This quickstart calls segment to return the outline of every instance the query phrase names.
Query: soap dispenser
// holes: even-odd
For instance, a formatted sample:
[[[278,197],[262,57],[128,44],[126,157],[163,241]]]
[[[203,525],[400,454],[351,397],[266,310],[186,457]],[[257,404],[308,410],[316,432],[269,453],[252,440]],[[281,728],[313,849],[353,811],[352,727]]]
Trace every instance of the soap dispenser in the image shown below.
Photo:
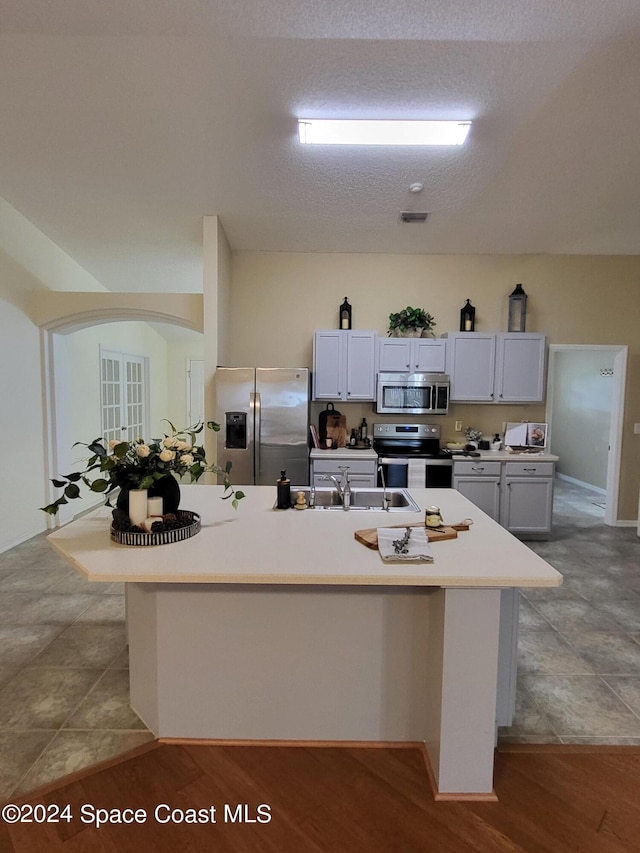
[[[281,477],[277,482],[277,509],[287,509],[291,508],[291,485],[290,481],[286,476],[286,470],[281,470]]]
[[[498,451],[501,449],[501,445],[502,443],[500,437],[498,433],[496,433],[493,440],[491,445],[491,449],[494,451]]]

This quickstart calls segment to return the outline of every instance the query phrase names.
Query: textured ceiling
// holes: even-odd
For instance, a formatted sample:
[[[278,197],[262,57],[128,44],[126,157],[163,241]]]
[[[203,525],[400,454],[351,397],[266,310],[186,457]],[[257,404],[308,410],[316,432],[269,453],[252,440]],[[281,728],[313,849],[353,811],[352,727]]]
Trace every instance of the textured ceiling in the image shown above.
[[[306,0],[65,0],[0,0],[0,194],[110,290],[201,291],[201,216],[218,213],[234,250],[433,253],[638,253],[640,229],[638,194],[638,141],[640,130],[640,7],[638,0],[457,0],[356,0],[349,2]],[[296,117],[471,118],[474,124],[464,148],[450,150],[302,148],[296,142]],[[400,225],[397,217],[401,209],[430,211],[426,225]],[[407,190],[415,180],[425,184],[420,196]]]

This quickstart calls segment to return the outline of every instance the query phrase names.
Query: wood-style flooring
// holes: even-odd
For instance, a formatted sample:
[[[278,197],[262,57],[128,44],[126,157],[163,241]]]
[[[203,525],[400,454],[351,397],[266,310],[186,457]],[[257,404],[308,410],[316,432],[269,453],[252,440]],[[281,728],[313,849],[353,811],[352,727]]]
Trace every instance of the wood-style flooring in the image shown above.
[[[73,819],[56,823],[0,823],[1,853],[126,853],[130,851],[245,853],[466,853],[566,853],[626,853],[640,850],[640,748],[509,745],[496,752],[495,788],[499,803],[434,802],[421,749],[413,747],[398,748],[161,744],[155,742],[113,762],[52,785],[17,803],[27,815],[29,803],[47,805],[51,816],[68,804]],[[84,804],[88,821],[101,809],[144,809],[145,823],[125,825],[109,822],[98,828],[79,819]],[[191,810],[203,810],[197,817],[205,823],[176,822]],[[164,824],[153,817],[156,807],[163,822],[173,809],[175,819]]]

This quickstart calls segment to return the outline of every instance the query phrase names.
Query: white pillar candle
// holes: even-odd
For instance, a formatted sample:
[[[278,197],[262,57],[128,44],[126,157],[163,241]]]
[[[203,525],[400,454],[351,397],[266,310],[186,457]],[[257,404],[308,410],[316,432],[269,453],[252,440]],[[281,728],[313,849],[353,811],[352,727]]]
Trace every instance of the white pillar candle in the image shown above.
[[[142,526],[147,518],[147,489],[132,489],[129,493],[129,517],[132,524],[138,526]]]
[[[152,497],[148,498],[147,503],[147,517],[159,516],[163,516],[163,499],[160,495],[160,497]]]

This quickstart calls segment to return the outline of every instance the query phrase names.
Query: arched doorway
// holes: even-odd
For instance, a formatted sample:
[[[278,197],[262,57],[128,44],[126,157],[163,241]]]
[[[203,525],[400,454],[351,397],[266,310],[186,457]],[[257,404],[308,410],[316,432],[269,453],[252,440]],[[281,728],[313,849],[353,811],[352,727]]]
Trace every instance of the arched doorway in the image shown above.
[[[154,433],[161,434],[161,418],[169,418],[181,426],[187,424],[189,393],[187,370],[190,363],[202,359],[204,346],[202,331],[191,318],[158,311],[109,307],[57,317],[41,327],[44,387],[45,448],[47,487],[52,500],[56,493],[49,481],[68,470],[78,470],[78,459],[82,458],[81,448],[72,449],[75,441],[90,441],[103,433],[101,396],[102,390],[101,355],[121,352],[124,356],[148,362],[148,422]],[[49,517],[49,526],[55,526],[70,521],[81,507],[74,505],[62,507],[58,516]]]

